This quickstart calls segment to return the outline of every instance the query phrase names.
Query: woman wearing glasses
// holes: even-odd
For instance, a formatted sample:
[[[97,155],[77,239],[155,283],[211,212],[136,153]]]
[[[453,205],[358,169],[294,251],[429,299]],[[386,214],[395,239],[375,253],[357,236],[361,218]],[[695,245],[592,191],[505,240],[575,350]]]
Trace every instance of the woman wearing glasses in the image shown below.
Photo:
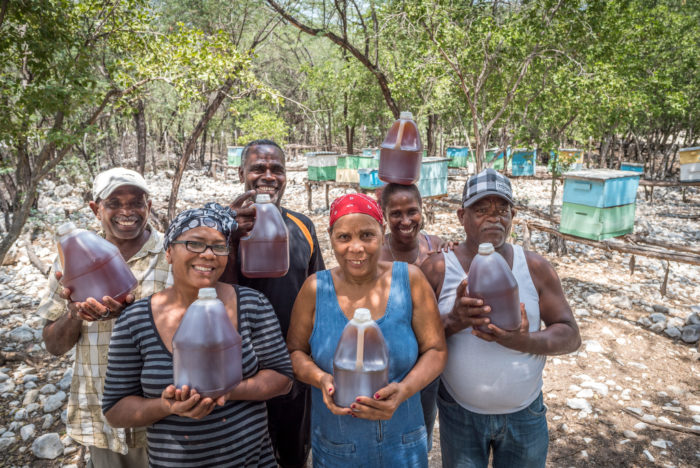
[[[249,288],[233,286],[217,282],[227,263],[229,235],[237,227],[233,211],[210,202],[202,208],[182,212],[172,222],[165,234],[166,257],[172,268],[173,285],[128,307],[117,320],[110,343],[109,360],[102,405],[106,419],[113,427],[130,427],[147,426],[149,462],[151,466],[276,466],[267,429],[265,400],[288,392],[291,386],[292,368],[274,311],[263,294]],[[186,386],[176,389],[173,385],[172,339],[189,305],[196,300],[199,288],[215,288],[242,340],[243,381],[229,393],[217,399],[205,398]]]

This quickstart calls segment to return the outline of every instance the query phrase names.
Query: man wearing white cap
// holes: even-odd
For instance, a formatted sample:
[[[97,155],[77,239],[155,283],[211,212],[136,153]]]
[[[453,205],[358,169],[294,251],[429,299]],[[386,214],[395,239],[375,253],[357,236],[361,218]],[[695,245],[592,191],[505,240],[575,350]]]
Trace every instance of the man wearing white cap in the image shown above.
[[[456,211],[467,238],[448,253],[430,256],[421,267],[435,291],[448,345],[448,362],[443,372],[437,398],[439,414],[442,459],[444,466],[459,468],[487,468],[490,457],[494,467],[545,467],[549,439],[542,393],[542,373],[547,356],[573,352],[579,347],[581,340],[578,328],[555,270],[543,257],[508,241],[515,212],[510,181],[505,176],[489,168],[470,178],[465,185],[462,198],[462,207]],[[504,330],[489,322],[491,307],[467,294],[468,272],[472,261],[479,251],[480,244],[491,244],[491,250],[505,259],[518,285],[521,319],[521,326],[515,330]],[[479,330],[477,326],[487,327],[488,332]]]
[[[89,298],[86,302],[76,303],[69,300],[70,291],[60,285],[60,264],[57,258],[52,268],[56,275],[51,275],[47,292],[39,308],[39,313],[46,321],[43,332],[46,349],[57,357],[76,347],[74,369],[68,404],[67,431],[73,440],[89,448],[91,457],[89,467],[145,467],[149,464],[146,451],[145,429],[116,429],[108,425],[101,411],[104,377],[106,373],[108,348],[114,321],[125,307],[111,298]],[[93,183],[93,199],[89,205],[101,224],[103,237],[118,247],[138,281],[137,287],[127,299],[127,303],[153,294],[164,288],[168,282],[169,268],[163,249],[163,235],[151,227],[148,222],[151,204],[148,185],[139,173],[123,168],[114,168],[98,174]],[[102,304],[95,299],[102,299]]]

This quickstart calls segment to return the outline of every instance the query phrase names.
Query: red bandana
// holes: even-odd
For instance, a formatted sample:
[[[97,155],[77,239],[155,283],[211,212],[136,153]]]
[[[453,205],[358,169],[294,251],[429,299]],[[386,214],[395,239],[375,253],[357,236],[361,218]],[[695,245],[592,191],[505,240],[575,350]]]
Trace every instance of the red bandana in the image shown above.
[[[383,215],[380,207],[377,201],[366,195],[361,193],[353,193],[344,195],[335,199],[331,205],[330,210],[330,214],[329,225],[332,227],[335,222],[341,217],[349,214],[360,213],[371,216],[378,221],[380,225],[383,225]]]

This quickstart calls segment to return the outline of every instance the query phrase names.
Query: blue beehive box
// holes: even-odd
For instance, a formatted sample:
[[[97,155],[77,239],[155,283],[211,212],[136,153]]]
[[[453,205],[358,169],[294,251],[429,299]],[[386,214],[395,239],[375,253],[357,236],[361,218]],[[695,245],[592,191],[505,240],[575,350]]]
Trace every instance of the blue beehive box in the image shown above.
[[[520,149],[515,149],[512,154],[512,167],[511,172],[513,176],[535,176],[535,164],[536,150]]]
[[[470,159],[469,148],[467,147],[448,147],[446,150],[447,158],[449,159],[448,163],[448,167],[459,168],[467,167],[467,164]]]
[[[374,168],[362,168],[358,169],[359,179],[359,184],[362,189],[376,189],[387,184],[378,178],[378,169]]]
[[[420,178],[417,184],[416,184],[422,197],[429,197],[447,194],[447,185],[448,166],[449,158],[423,157],[420,172]]]
[[[617,206],[635,203],[637,190],[640,178],[640,173],[628,171],[623,171],[608,169],[592,169],[588,170],[572,171],[563,174],[564,184],[563,202],[602,208]]]
[[[625,171],[630,171],[642,173],[644,172],[644,165],[641,163],[637,163],[623,162],[622,164],[621,162],[620,170]]]
[[[362,155],[365,156],[370,156],[376,159],[379,159],[380,152],[380,148],[364,148],[362,151]]]

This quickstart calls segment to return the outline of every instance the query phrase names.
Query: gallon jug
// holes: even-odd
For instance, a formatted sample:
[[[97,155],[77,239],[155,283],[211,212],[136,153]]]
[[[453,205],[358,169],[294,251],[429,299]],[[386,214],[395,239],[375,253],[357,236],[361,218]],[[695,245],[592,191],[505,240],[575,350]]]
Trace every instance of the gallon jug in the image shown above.
[[[513,274],[506,261],[500,254],[496,253],[492,243],[481,243],[477,254],[473,259],[468,272],[468,296],[482,299],[485,305],[491,306],[491,311],[487,316],[493,324],[504,330],[511,331],[518,329],[521,322],[519,292],[518,285]],[[491,333],[487,326],[476,327],[483,332]]]
[[[79,229],[71,222],[67,222],[58,227],[58,251],[63,274],[61,282],[65,287],[71,289],[71,300],[75,302],[82,302],[91,297],[102,303],[103,296],[109,296],[119,302],[124,302],[127,295],[137,286],[137,281],[121,254],[117,246],[90,231]]]
[[[422,158],[423,147],[420,138],[417,126],[413,119],[411,112],[401,112],[399,120],[394,122],[380,148],[380,157],[378,173],[379,179],[385,182],[406,185],[411,185],[419,180]]]
[[[279,209],[272,203],[268,194],[258,194],[256,198],[256,220],[253,228],[246,237],[240,239],[241,270],[244,276],[251,278],[273,278],[285,276],[289,267],[289,252],[288,231]]]
[[[358,396],[366,396],[372,398],[376,391],[388,385],[388,354],[385,341],[381,331],[376,323],[372,319],[369,309],[360,308],[355,311],[353,319],[345,326],[335,352],[333,363],[333,372],[336,390],[333,397],[336,404],[341,407],[349,407]]]
[[[174,376],[174,384],[178,389],[185,385],[197,390],[200,395],[215,399],[231,390],[242,380],[241,337],[230,320],[223,303],[217,297],[215,288],[203,288],[199,290],[198,299],[189,306],[172,340]]]

